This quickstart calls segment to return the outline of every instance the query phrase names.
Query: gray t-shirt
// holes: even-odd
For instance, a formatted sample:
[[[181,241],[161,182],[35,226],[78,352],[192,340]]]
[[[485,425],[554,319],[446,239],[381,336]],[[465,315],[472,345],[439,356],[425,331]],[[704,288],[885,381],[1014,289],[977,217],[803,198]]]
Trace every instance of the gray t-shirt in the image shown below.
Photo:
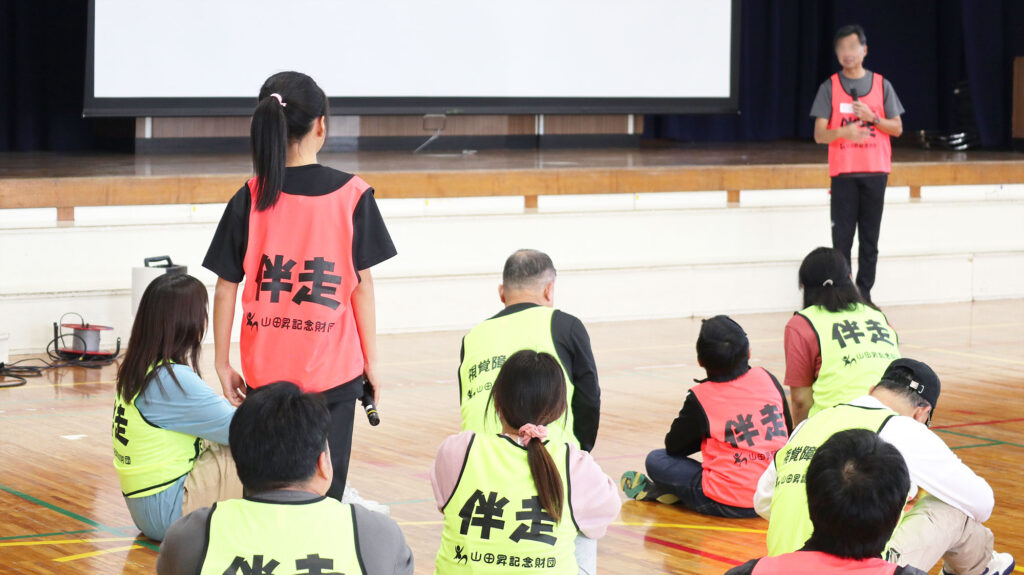
[[[810,117],[817,118],[830,119],[832,111],[832,87],[831,78],[827,78],[819,87],[810,112]],[[902,115],[905,111],[890,82],[884,78],[883,83],[883,100],[886,118],[892,118]],[[851,79],[839,73],[840,82],[845,91],[849,93],[855,89],[860,97],[868,94],[872,87],[874,72],[868,71],[863,77],[856,79]]]
[[[388,517],[354,503],[353,508],[358,550],[368,575],[412,575],[414,568],[412,552],[396,522]],[[156,572],[160,575],[172,575],[193,574],[198,572],[204,551],[211,507],[203,507],[180,519],[169,528],[160,550]],[[309,492],[289,490],[278,490],[258,494],[259,500],[279,502],[285,505],[320,499],[318,495]]]

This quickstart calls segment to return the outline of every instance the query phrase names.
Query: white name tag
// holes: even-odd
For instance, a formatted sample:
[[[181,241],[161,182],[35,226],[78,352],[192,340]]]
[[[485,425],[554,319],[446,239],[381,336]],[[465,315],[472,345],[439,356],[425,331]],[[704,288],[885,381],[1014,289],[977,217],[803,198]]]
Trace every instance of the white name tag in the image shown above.
[[[840,103],[840,113],[845,114],[853,114],[854,112],[853,108],[852,103]]]

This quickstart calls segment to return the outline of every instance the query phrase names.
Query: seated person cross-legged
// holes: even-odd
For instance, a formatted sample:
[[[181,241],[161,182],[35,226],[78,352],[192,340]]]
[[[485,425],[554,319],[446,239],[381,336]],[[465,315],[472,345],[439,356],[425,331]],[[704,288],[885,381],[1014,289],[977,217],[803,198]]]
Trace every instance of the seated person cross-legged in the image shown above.
[[[775,454],[785,443],[792,425],[784,392],[775,377],[762,368],[749,368],[750,349],[746,334],[736,322],[721,314],[703,322],[696,346],[698,362],[706,371],[708,377],[690,390],[679,413],[665,439],[665,448],[652,451],[646,459],[647,475],[634,471],[626,471],[621,478],[621,486],[626,495],[637,500],[676,503],[703,514],[733,518],[748,518],[757,516],[752,506],[753,496],[759,478]],[[702,463],[688,456],[700,451]]]

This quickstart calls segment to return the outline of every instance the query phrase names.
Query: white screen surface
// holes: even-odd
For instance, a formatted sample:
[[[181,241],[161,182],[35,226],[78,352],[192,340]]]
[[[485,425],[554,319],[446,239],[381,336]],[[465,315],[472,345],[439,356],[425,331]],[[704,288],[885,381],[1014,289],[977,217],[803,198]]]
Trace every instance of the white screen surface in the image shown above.
[[[255,98],[264,79],[275,72],[294,69],[311,75],[331,98],[619,98],[730,99],[732,54],[732,2],[724,0],[279,0],[146,2],[125,0],[94,0],[92,98],[99,99],[190,98]]]

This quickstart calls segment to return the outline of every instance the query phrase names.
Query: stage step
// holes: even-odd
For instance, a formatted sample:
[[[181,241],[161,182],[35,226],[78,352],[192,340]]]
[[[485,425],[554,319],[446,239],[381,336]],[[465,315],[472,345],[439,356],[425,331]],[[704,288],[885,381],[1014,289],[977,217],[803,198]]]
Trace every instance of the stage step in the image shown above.
[[[434,201],[380,201],[400,255],[375,269],[379,331],[396,332],[465,329],[500,309],[497,293],[503,259],[516,248],[531,247],[549,252],[559,270],[556,303],[588,322],[792,310],[801,307],[796,272],[803,255],[818,245],[830,245],[827,194],[822,190],[744,194],[754,200],[737,207],[725,207],[724,192],[603,197],[543,198],[539,210],[525,212],[509,198]],[[130,333],[130,270],[151,255],[169,255],[212,288],[216,278],[200,266],[222,206],[203,206],[194,212],[180,207],[176,222],[139,212],[116,223],[103,222],[119,212],[109,209],[91,220],[87,214],[73,226],[12,224],[0,229],[0,265],[6,272],[0,287],[0,333],[9,333],[11,353],[40,352],[52,335],[52,323],[68,310],[80,313],[90,322],[115,326],[114,332],[103,334],[106,345]],[[951,189],[924,194],[924,200],[910,202],[905,190],[891,189],[882,227],[878,283],[873,294],[879,305],[890,305],[1024,297],[1024,199],[974,190]],[[148,216],[164,222],[137,223]]]

